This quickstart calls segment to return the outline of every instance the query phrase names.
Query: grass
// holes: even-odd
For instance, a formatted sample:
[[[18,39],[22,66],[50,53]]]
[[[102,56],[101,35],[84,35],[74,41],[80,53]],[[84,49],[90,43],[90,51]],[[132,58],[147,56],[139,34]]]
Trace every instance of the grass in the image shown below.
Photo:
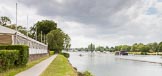
[[[128,54],[140,55],[141,55],[141,52],[128,52]]]
[[[141,55],[141,52],[128,52],[129,54],[140,55]],[[157,52],[154,52],[150,53],[146,53],[149,55],[157,55],[157,54]],[[158,54],[161,55],[162,55],[162,52],[159,52]]]
[[[68,61],[69,60],[62,55],[58,55],[52,62],[48,67],[41,75],[42,76],[77,76],[77,72],[76,72]]]
[[[54,55],[54,51],[50,51],[50,55]]]
[[[1,73],[0,72],[0,76],[14,76],[19,73],[30,68],[36,64],[37,64],[44,60],[48,58],[50,56],[46,56],[44,57],[39,59],[31,62],[28,62],[26,66],[20,67],[16,67],[14,68]]]

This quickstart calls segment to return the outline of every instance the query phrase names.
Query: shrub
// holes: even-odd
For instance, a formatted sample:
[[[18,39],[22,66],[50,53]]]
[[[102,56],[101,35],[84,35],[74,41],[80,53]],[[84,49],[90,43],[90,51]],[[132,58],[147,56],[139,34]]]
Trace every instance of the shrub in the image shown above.
[[[147,52],[141,52],[141,55],[148,55]]]
[[[78,76],[94,76],[90,73],[92,72],[86,71],[85,72],[81,73],[83,72],[78,72]]]
[[[10,68],[14,67],[16,62],[17,60],[18,62],[18,58],[19,52],[18,50],[0,50],[0,72],[1,72]]]
[[[69,58],[70,56],[70,54],[68,53],[61,53],[64,57]]]
[[[50,55],[54,55],[54,51],[50,51]]]
[[[28,61],[29,55],[29,47],[28,46],[20,45],[9,45],[7,46],[0,46],[0,50],[18,50],[19,52],[18,59],[15,64],[15,65],[20,66],[26,65]]]

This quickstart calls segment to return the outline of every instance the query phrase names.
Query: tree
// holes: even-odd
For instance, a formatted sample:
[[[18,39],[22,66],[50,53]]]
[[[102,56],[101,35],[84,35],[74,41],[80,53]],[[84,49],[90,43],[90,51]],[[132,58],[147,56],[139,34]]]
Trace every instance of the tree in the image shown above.
[[[112,46],[110,49],[110,52],[114,52],[115,50],[114,46],[113,48]]]
[[[141,52],[141,54],[146,55],[147,55],[147,52],[149,52],[149,47],[146,45],[141,45],[139,49]]]
[[[138,48],[137,50],[137,45],[139,44],[136,43],[132,45],[130,51],[135,52],[137,52]]]
[[[70,42],[71,40],[68,34],[65,34],[64,47],[64,49],[68,51],[69,50],[71,46]]]
[[[0,25],[5,26],[8,24],[6,23],[11,23],[11,21],[8,17],[4,16],[3,15],[0,19]]]
[[[130,51],[131,47],[127,45],[122,45],[121,50],[122,51]]]
[[[106,46],[105,51],[110,51],[108,46]]]
[[[47,34],[48,40],[47,39],[48,43],[49,50],[54,50],[56,54],[57,53],[61,53],[62,49],[63,51],[64,45],[65,35],[63,31],[60,29],[55,29],[57,30],[53,30]]]
[[[155,43],[150,43],[146,45],[149,47],[149,51],[152,52],[157,52],[158,50],[158,43],[154,42]]]
[[[41,34],[43,35],[47,35],[50,31],[58,29],[57,28],[57,23],[53,22],[55,21],[49,20],[41,20],[43,21],[38,21],[33,27],[32,26],[30,31],[32,34],[33,39],[36,35],[38,40],[39,41],[41,41],[41,36],[40,38]],[[36,34],[36,33],[37,33],[38,34]]]
[[[162,42],[159,43],[158,51],[161,52],[162,52]]]
[[[91,43],[92,44],[88,45],[88,50],[92,52],[95,50],[95,45]]]
[[[115,51],[120,51],[122,47],[122,45],[118,45],[120,46],[115,46],[114,50],[115,48]]]

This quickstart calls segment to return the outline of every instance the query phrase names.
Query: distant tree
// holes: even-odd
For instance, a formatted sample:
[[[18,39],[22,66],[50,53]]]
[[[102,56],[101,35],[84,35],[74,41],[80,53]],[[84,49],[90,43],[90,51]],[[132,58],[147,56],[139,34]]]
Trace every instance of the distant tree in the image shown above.
[[[8,17],[4,16],[3,15],[0,19],[0,25],[5,26],[8,24],[6,23],[11,23],[11,21]]]
[[[102,46],[98,46],[97,48],[96,46],[96,51],[105,51],[105,48]]]
[[[122,47],[122,45],[118,45],[120,46],[115,46],[114,50],[115,48],[115,51],[120,51]]]
[[[132,45],[130,51],[135,52],[139,51],[138,50],[137,46],[138,48],[138,44],[136,43]]]
[[[147,55],[147,54],[149,51],[149,47],[146,45],[141,45],[139,48],[139,49],[141,52],[141,54],[146,55]]]
[[[114,46],[113,48],[112,46],[110,49],[110,52],[114,52],[115,50]]]
[[[150,43],[146,45],[149,47],[149,51],[152,52],[157,52],[158,50],[158,43],[154,42],[155,43]]]
[[[159,43],[158,51],[161,52],[162,52],[162,42]]]
[[[95,51],[95,45],[91,43],[92,44],[88,45],[88,50],[92,52]]]
[[[106,45],[105,51],[109,51],[109,47],[107,46]]]
[[[122,45],[121,50],[122,51],[130,51],[131,47],[127,45]]]

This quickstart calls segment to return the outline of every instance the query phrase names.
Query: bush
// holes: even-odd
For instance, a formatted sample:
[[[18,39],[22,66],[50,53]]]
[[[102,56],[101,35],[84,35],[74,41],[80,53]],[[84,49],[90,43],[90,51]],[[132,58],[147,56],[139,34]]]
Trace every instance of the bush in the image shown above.
[[[82,73],[80,72],[78,72],[78,76],[94,76],[90,73],[92,72],[86,71]]]
[[[70,56],[70,54],[68,53],[60,53],[67,58],[71,57]]]
[[[50,51],[50,55],[54,55],[54,51]]]
[[[18,50],[19,52],[18,59],[15,64],[17,66],[23,66],[27,64],[29,56],[29,47],[28,46],[20,45],[10,45],[6,46],[0,46],[0,50]]]
[[[141,52],[141,55],[148,55],[147,52]]]
[[[1,72],[10,68],[14,67],[16,62],[17,60],[18,62],[19,51],[17,50],[0,50],[0,72]]]

